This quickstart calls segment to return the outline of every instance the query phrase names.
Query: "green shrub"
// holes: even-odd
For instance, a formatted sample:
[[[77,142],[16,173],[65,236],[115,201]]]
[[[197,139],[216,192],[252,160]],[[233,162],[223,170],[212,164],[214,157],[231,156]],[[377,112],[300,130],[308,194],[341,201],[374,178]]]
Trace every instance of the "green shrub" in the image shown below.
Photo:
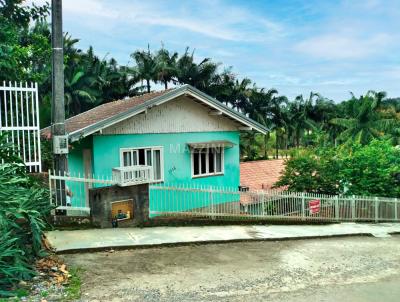
[[[46,225],[45,218],[51,210],[48,190],[43,188],[25,172],[26,168],[14,154],[7,143],[5,143],[4,135],[0,135],[0,160],[3,159],[5,163],[0,163],[0,296],[4,296],[11,295],[13,287],[21,280],[26,280],[34,275],[32,264],[36,257],[43,255],[42,246],[42,237],[43,231]]]
[[[350,146],[330,147],[324,147],[313,149],[307,149],[299,151],[293,155],[286,163],[285,171],[280,179],[274,186],[287,186],[289,190],[294,191],[330,194],[363,195],[390,197],[400,197],[400,188],[395,179],[394,174],[400,172],[400,149],[393,147],[389,141],[375,140],[364,146],[358,144],[354,144]]]

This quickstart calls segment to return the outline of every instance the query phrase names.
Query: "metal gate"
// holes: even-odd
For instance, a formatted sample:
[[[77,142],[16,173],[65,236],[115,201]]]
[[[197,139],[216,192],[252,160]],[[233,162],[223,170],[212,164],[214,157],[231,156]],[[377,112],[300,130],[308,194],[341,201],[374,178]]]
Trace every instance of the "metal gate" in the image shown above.
[[[25,164],[29,172],[41,172],[41,159],[40,136],[39,114],[38,97],[38,83],[30,83],[4,82],[0,89],[0,133],[7,132],[7,141],[11,142]]]

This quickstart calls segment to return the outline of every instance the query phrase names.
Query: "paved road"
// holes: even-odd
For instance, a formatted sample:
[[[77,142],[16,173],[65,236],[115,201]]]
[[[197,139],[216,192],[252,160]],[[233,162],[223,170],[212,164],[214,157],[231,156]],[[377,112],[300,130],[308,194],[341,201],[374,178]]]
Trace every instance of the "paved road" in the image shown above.
[[[356,283],[344,285],[334,285],[318,287],[311,287],[306,290],[302,290],[286,293],[281,293],[264,297],[256,296],[252,297],[248,295],[249,301],[274,301],[297,302],[310,302],[314,301],[335,302],[339,301],[344,302],[378,302],[396,302],[400,301],[400,277],[396,277],[374,282],[364,283]]]
[[[71,265],[82,267],[85,271],[83,277],[83,301],[251,301],[338,301],[345,302],[400,301],[400,236],[393,236],[389,238],[357,237],[272,242],[254,242],[156,248],[136,250],[65,255],[66,261]]]

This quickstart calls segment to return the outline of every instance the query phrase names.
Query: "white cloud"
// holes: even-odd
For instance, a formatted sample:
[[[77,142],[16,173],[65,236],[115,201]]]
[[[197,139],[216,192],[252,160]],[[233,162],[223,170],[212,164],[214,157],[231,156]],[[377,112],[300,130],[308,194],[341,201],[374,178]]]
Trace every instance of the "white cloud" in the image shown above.
[[[119,15],[119,12],[112,7],[105,5],[102,1],[90,0],[68,0],[63,2],[63,12],[69,14],[86,16],[87,17],[94,16],[96,17],[116,19]]]
[[[70,17],[79,19],[82,23],[86,22],[91,24],[92,28],[96,23],[100,28],[104,26],[105,22],[109,22],[109,26],[156,26],[167,27],[203,35],[212,38],[229,41],[237,41],[258,42],[267,40],[280,35],[284,32],[281,25],[262,16],[259,16],[242,8],[238,8],[229,3],[225,3],[217,1],[204,3],[200,2],[196,5],[190,5],[195,3],[190,3],[182,4],[183,8],[172,4],[167,5],[163,2],[119,1],[91,0],[79,1],[81,0],[69,0],[63,2],[63,8],[64,14]],[[38,3],[46,2],[41,0],[33,2]]]
[[[391,36],[385,33],[374,34],[370,37],[366,36],[359,36],[338,32],[340,33],[334,33],[324,34],[314,37],[308,38],[297,44],[294,48],[295,50],[314,57],[331,60],[340,59],[361,59],[380,52],[384,50],[389,45],[392,40]]]

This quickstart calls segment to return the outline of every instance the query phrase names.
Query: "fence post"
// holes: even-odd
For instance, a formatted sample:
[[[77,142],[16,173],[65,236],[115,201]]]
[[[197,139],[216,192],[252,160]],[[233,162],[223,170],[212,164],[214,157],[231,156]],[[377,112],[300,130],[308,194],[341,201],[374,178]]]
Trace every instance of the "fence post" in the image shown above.
[[[53,205],[53,192],[52,194],[53,190],[52,185],[51,170],[49,168],[48,172],[49,180],[49,197],[50,205]],[[56,212],[55,213],[55,209],[52,209],[50,214],[54,216]]]
[[[265,196],[265,192],[263,192],[262,195],[262,204],[261,202],[262,207],[261,209],[262,213],[261,211],[261,216],[263,216],[264,218],[265,214],[265,201],[266,203],[265,198],[266,200]]]
[[[352,196],[351,205],[351,215],[353,222],[355,219],[355,195]]]
[[[302,220],[305,220],[305,194],[303,191],[302,196]]]
[[[399,199],[395,198],[395,208],[394,206],[395,214],[395,221],[399,220],[398,219],[398,200]]]
[[[216,217],[215,216],[214,205],[213,200],[213,196],[212,187],[209,192],[210,197],[211,213],[211,217],[214,221]]]
[[[378,197],[375,197],[375,222],[378,222],[379,218],[379,201]]]
[[[339,197],[337,194],[335,197],[335,218],[338,222],[339,220],[339,212],[340,214],[339,207]]]

